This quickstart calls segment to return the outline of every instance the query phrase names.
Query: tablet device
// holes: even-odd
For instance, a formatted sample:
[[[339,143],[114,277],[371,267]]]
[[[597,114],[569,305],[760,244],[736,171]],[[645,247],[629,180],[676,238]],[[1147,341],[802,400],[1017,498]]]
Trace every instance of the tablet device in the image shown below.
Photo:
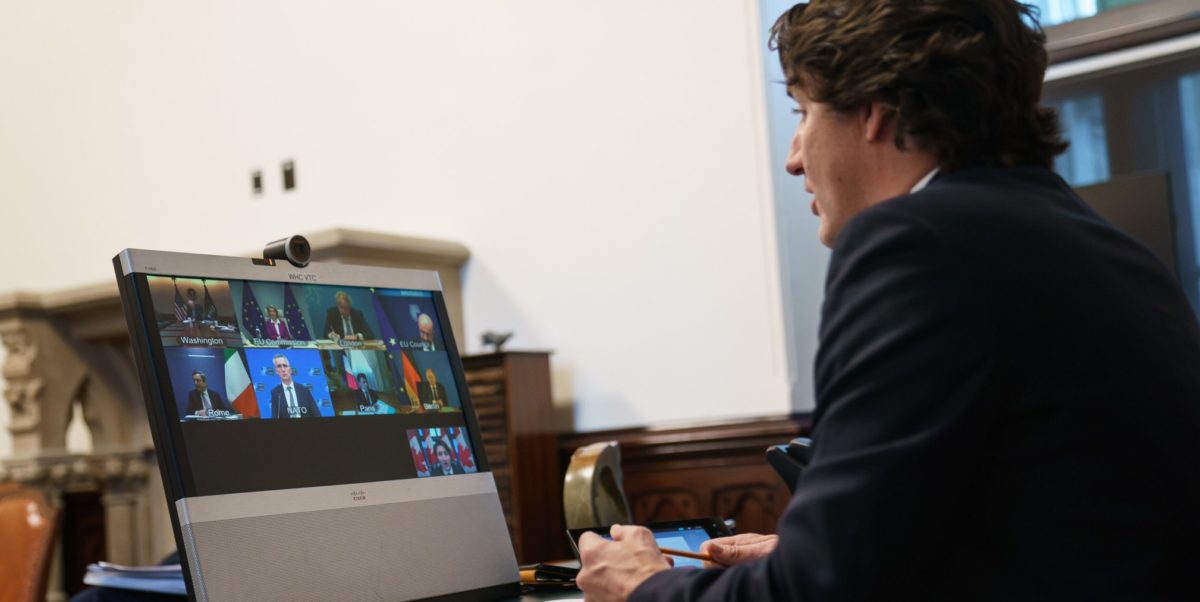
[[[190,599],[195,600],[485,600],[520,594],[518,568],[450,326],[437,272],[316,263],[301,267],[269,260],[130,250],[113,259]]]
[[[713,538],[730,536],[734,534],[724,521],[716,518],[704,518],[662,522],[647,523],[642,525],[651,531],[659,547],[699,553],[701,544]],[[609,533],[610,527],[594,527],[588,528],[567,530],[575,555],[579,557],[578,540],[583,533],[593,532],[611,541]],[[704,563],[700,560],[678,557],[672,557],[675,567],[701,567]]]

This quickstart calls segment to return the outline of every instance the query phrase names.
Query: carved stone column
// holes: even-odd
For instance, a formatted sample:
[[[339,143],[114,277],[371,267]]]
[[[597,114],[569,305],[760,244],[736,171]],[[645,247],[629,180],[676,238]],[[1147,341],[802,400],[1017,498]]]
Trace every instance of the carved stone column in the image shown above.
[[[40,349],[19,320],[0,320],[0,342],[5,346],[6,360],[1,373],[5,381],[4,397],[10,408],[11,421],[8,427],[13,439],[14,453],[19,455],[46,447],[40,433],[39,428],[42,423],[42,403],[46,386],[46,379],[35,373],[33,365]]]
[[[126,457],[109,456],[103,463],[102,502],[105,508],[107,559],[111,562],[123,564],[139,564],[150,561],[147,536],[149,526],[141,521],[143,508],[145,504],[145,487],[150,466],[144,459],[132,456]]]

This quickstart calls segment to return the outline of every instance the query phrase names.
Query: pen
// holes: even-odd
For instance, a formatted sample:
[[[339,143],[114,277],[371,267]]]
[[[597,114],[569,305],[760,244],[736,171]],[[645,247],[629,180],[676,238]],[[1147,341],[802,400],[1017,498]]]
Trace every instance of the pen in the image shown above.
[[[661,547],[658,549],[666,555],[682,557],[711,562],[713,560],[711,556],[707,554]]]

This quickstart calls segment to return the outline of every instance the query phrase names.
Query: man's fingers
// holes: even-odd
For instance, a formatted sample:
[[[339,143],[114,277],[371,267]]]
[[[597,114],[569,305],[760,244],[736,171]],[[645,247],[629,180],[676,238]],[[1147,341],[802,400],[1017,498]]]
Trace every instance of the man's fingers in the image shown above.
[[[706,561],[706,566],[711,567],[729,566],[735,563],[738,555],[736,551],[738,547],[736,544],[729,544],[725,545],[717,544],[702,546],[701,552],[708,554],[712,558],[712,562]]]
[[[702,546],[702,550],[712,556],[713,562],[709,566],[729,566],[758,559],[767,555],[777,546],[778,537],[773,536],[760,536],[753,538],[744,538],[740,541],[732,541],[723,543],[713,540]]]
[[[580,554],[580,560],[582,565],[587,565],[597,552],[600,547],[607,542],[603,538],[596,534],[591,532],[585,532],[580,537],[578,541],[578,546]]]
[[[708,552],[712,559],[711,563],[705,562],[710,567],[726,567],[734,565],[744,561],[744,554],[742,547],[735,545],[719,546],[715,547]]]
[[[774,535],[766,535],[755,533],[742,533],[736,535],[714,538],[702,545],[706,545],[710,543],[719,545],[744,544],[754,543],[766,539],[771,539],[775,537]]]
[[[736,535],[716,538],[701,543],[700,552],[708,554],[713,557],[714,562],[706,562],[706,566],[725,566],[729,564],[730,549],[739,545],[746,545],[762,541],[763,539],[773,537],[754,533],[744,533]]]
[[[656,545],[653,535],[647,528],[634,525],[627,526],[618,524],[614,524],[610,529],[610,535],[614,541],[637,541],[644,544]]]

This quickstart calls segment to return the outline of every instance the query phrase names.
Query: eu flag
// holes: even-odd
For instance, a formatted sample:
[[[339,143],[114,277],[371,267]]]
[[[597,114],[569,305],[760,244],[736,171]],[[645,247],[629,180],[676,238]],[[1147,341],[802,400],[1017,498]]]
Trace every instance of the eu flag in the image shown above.
[[[242,303],[242,325],[247,336],[254,338],[263,338],[266,327],[264,316],[248,281],[243,281]]]
[[[386,314],[383,310],[378,294],[372,288],[372,295],[373,309],[379,321],[380,329],[380,336],[386,345],[388,350],[394,353],[400,351],[397,342],[397,336]]]
[[[285,283],[284,288],[285,319],[287,322],[294,340],[313,340],[295,297],[289,284]]]
[[[380,327],[380,336],[387,347],[389,359],[395,361],[398,357],[400,361],[399,370],[404,382],[404,391],[414,409],[418,407],[417,400],[418,396],[416,383],[420,380],[409,356],[408,352],[401,349],[398,344],[398,338],[388,317],[384,311],[378,294],[372,289],[373,310],[378,318]]]

